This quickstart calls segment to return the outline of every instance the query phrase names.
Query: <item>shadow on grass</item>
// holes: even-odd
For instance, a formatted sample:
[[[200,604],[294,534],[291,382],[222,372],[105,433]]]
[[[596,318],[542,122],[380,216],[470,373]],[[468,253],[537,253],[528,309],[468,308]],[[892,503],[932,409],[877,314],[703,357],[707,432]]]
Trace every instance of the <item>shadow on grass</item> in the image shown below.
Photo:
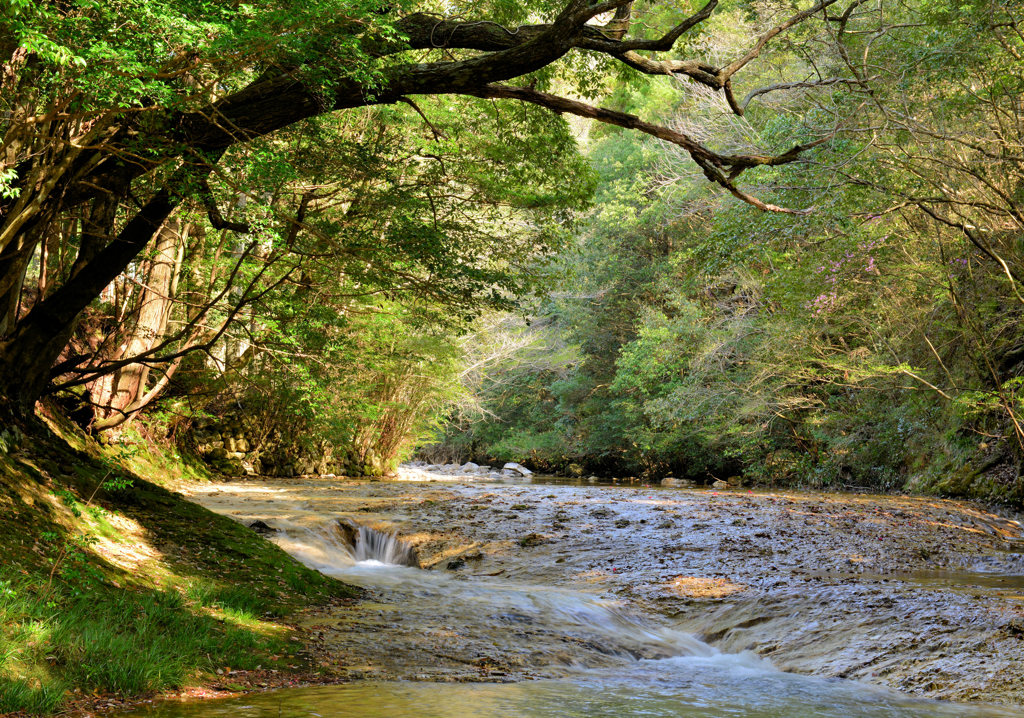
[[[143,527],[144,541],[159,554],[130,573],[106,560],[92,548],[82,516],[84,502],[107,477],[125,474],[121,467],[74,449],[43,426],[38,428],[20,455],[0,457],[0,602],[0,712],[51,713],[58,709],[69,690],[134,696],[181,687],[218,668],[286,667],[296,644],[286,641],[288,628],[272,622],[300,607],[356,595],[354,589],[305,567],[244,526],[190,502],[171,492],[131,475],[132,486],[114,491],[97,490],[88,511],[127,517]],[[91,523],[109,534],[112,523],[105,520]],[[52,585],[46,589],[54,560],[59,561]],[[59,501],[39,500],[46,495],[60,497]]]

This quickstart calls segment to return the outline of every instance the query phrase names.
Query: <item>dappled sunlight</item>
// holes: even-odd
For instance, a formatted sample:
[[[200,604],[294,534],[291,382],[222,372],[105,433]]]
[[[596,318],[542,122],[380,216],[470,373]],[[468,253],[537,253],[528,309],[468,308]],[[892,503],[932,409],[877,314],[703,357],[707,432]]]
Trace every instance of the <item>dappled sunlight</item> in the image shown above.
[[[678,596],[688,598],[703,598],[718,599],[742,592],[749,588],[745,585],[732,582],[724,578],[711,578],[687,576],[680,576],[662,585],[663,590]]]

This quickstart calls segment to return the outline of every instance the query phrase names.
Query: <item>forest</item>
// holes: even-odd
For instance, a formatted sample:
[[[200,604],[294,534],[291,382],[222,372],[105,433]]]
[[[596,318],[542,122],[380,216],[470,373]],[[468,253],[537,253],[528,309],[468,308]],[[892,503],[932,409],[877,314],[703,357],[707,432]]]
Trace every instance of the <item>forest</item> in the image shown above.
[[[272,686],[269,655],[297,662],[281,632],[299,606],[354,600],[323,564],[291,549],[267,516],[251,517],[279,535],[275,546],[181,498],[223,513],[197,485],[252,480],[346,482],[406,478],[403,467],[519,466],[524,473],[598,485],[727,487],[744,492],[855,492],[962,500],[978,531],[1018,546],[1011,514],[1024,508],[1024,12],[1018,0],[554,0],[442,2],[415,0],[0,0],[0,534],[0,713],[98,710],[87,694],[125,699],[178,689],[233,666]],[[159,644],[155,625],[100,670],[82,626],[110,632],[128,611],[175,621],[192,642],[140,663],[139,652]],[[103,547],[119,535],[132,546],[178,546],[137,576]],[[460,568],[475,555],[426,542],[417,561]],[[946,692],[920,684],[921,696],[1020,702],[1021,692]],[[203,547],[236,546],[237,575],[226,579]],[[550,541],[536,525],[514,539],[524,548]],[[115,676],[127,663],[153,669],[130,679]],[[370,524],[342,536],[356,551]],[[277,588],[259,582],[267,569],[285,576]],[[938,549],[906,546],[924,562]],[[380,535],[414,532],[399,522]]]

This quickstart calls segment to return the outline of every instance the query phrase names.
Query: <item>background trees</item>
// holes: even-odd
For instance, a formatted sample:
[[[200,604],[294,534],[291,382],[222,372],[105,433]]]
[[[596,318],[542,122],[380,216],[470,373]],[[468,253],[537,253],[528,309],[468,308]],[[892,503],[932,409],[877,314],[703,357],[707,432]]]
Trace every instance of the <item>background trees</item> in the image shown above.
[[[682,7],[623,2],[475,3],[456,14],[427,4],[329,1],[297,4],[140,3],[10,4],[0,35],[4,59],[0,212],[0,395],[12,415],[50,392],[86,406],[93,430],[116,428],[160,399],[177,412],[229,406],[303,436],[329,435],[353,447],[355,464],[382,466],[408,448],[450,400],[478,414],[452,415],[444,450],[619,472],[744,473],[769,480],[799,476],[822,483],[896,487],[912,474],[1013,493],[1024,439],[1019,416],[1021,173],[1021,11],[1012,3],[984,0],[952,7],[927,0],[776,3],[718,2]],[[481,312],[506,312],[532,293],[530,328],[500,313],[486,318],[494,332],[473,324]],[[594,209],[580,214],[596,185]]]
[[[716,476],[744,473],[749,479],[884,488],[915,486],[1021,500],[1020,332],[1021,30],[1021,9],[994,1],[950,7],[927,2],[860,3],[829,12],[829,21],[793,42],[766,48],[751,90],[733,92],[744,114],[737,116],[726,97],[689,84],[677,95],[647,86],[617,96],[619,105],[666,118],[665,123],[731,153],[800,136],[802,127],[834,126],[836,135],[813,158],[782,174],[763,173],[752,192],[767,203],[816,209],[810,215],[789,217],[759,213],[709,192],[674,147],[606,131],[597,133],[589,154],[602,180],[576,255],[565,255],[577,272],[539,313],[556,324],[576,353],[557,377],[508,368],[519,380],[480,390],[491,419],[446,439],[451,446],[550,466],[622,474]],[[763,19],[739,9],[705,28],[709,52],[729,53]],[[553,422],[538,422],[524,405],[543,406]]]

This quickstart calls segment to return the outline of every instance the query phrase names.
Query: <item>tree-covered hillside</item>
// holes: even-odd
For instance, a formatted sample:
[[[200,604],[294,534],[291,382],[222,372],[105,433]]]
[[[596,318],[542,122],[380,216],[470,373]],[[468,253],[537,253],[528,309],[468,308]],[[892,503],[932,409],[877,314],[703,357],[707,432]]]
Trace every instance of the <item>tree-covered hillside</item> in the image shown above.
[[[628,133],[594,127],[586,152],[599,177],[597,195],[572,248],[562,253],[563,279],[551,294],[532,308],[534,331],[510,330],[529,348],[500,359],[469,382],[478,400],[453,416],[441,447],[477,459],[524,459],[548,470],[656,477],[675,474],[708,480],[742,474],[750,481],[883,489],[920,488],[1021,501],[1020,463],[1024,452],[1020,397],[1024,362],[1020,285],[1024,199],[1020,8],[998,3],[947,4],[913,2],[890,6],[854,3],[826,22],[827,31],[767,49],[760,70],[747,76],[740,116],[724,97],[684,79],[619,89],[612,100],[619,106],[706,139],[721,151],[778,146],[789,138],[832,128],[828,142],[796,166],[759,174],[756,194],[780,205],[809,210],[797,216],[761,212],[709,187],[675,146]],[[746,9],[709,21],[703,41],[710,50],[727,56],[767,19]]]

